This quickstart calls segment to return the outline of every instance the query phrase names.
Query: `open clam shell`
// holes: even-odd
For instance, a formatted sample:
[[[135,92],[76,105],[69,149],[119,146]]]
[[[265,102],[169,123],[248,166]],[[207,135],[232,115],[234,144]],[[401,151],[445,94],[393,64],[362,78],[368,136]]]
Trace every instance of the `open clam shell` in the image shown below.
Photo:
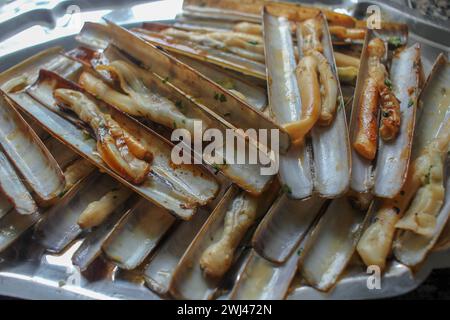
[[[151,289],[159,294],[164,295],[168,295],[169,286],[172,280],[175,269],[186,250],[208,217],[210,212],[208,210],[200,209],[194,217],[189,221],[185,221],[181,222],[155,253],[145,270],[144,275],[147,284]]]
[[[312,231],[305,245],[305,251],[299,263],[299,270],[304,279],[312,286],[317,289],[323,291],[329,290],[338,280],[354,253],[363,228],[365,224],[367,215],[363,212],[352,207],[347,197],[343,197],[338,199],[333,200],[322,217]]]
[[[437,137],[445,124],[447,124],[450,120],[450,65],[445,56],[441,54],[434,65],[429,77],[421,94],[419,108],[419,118],[414,136],[414,141],[411,160],[416,159],[433,138]],[[397,234],[393,245],[395,257],[401,262],[409,266],[415,266],[421,263],[436,243],[449,218],[450,212],[450,181],[448,163],[448,157],[446,157],[447,167],[445,173],[447,178],[444,186],[446,191],[445,197],[445,201],[437,217],[435,228],[431,237],[420,235],[408,230],[400,230]]]
[[[208,127],[213,127],[221,132],[224,138],[227,136],[227,126],[213,117],[201,106],[197,104],[175,87],[163,80],[153,73],[142,70],[142,79],[147,88],[174,103],[187,117],[201,120],[203,126]],[[264,166],[257,164],[235,164],[233,160],[227,161],[228,146],[224,145],[224,156],[226,165],[216,165],[213,163],[208,163],[216,170],[221,172],[231,180],[247,191],[254,194],[259,194],[266,188],[274,175],[262,175],[261,171]],[[69,56],[81,62],[92,68],[95,66],[106,65],[114,61],[125,61],[132,64],[130,60],[114,46],[108,46],[103,53],[96,52],[92,52],[88,49],[82,48],[78,48],[66,54]],[[238,138],[238,142],[233,146],[234,154],[239,154],[238,146],[240,142],[245,143],[246,150],[257,152],[255,146],[244,139]],[[196,152],[195,142],[193,149],[191,145],[186,146]],[[206,154],[203,158],[207,164],[209,159]],[[94,56],[98,58],[86,58]],[[201,157],[201,155],[195,154],[195,156]]]
[[[63,191],[65,182],[64,177],[58,164],[39,138],[15,109],[8,103],[2,94],[0,97],[0,144],[3,150],[35,195],[37,202],[42,206],[47,206],[53,203],[57,198],[59,194]]]
[[[370,192],[380,197],[391,198],[398,194],[405,180],[408,167],[415,123],[415,116],[417,105],[417,100],[420,89],[422,74],[420,58],[420,46],[416,44],[395,54],[390,70],[390,76],[394,94],[400,100],[401,124],[398,136],[393,141],[385,142],[379,136],[379,142],[377,155],[375,161],[370,161],[362,157],[352,147],[352,167],[351,188],[358,192],[365,193]],[[357,126],[360,100],[363,93],[364,82],[368,72],[368,53],[367,46],[370,40],[381,35],[376,31],[368,29],[361,57],[361,64],[354,96],[350,124],[350,139],[354,142]]]
[[[259,225],[252,239],[252,244],[255,251],[262,257],[275,263],[284,263],[289,257],[301,241],[308,231],[313,222],[327,203],[325,199],[314,196],[312,198],[302,201],[289,199],[286,194],[282,194],[274,203]]]
[[[213,176],[198,166],[185,166],[173,169],[170,165],[170,154],[171,144],[155,133],[150,131],[125,115],[109,107],[105,107],[116,115],[130,131],[148,139],[149,145],[155,148],[154,152],[157,156],[153,164],[159,175],[155,175],[150,178],[141,186],[132,185],[108,168],[96,154],[95,141],[86,135],[85,131],[73,123],[73,118],[67,118],[55,103],[52,93],[54,86],[59,84],[77,88],[73,84],[51,72],[44,72],[41,79],[25,92],[8,93],[9,97],[16,103],[18,107],[40,123],[43,127],[78,153],[89,160],[95,165],[108,173],[132,189],[161,206],[165,207],[179,216],[187,220],[194,212],[197,205],[206,203],[213,198],[218,190],[218,185]],[[52,51],[47,53],[53,55],[53,60],[47,58],[46,54],[41,54],[10,70],[3,78],[9,79],[8,75],[17,74],[21,70],[23,74],[29,74],[35,79],[34,75],[40,66],[40,61],[50,61],[51,70],[55,70],[66,76],[75,75],[80,69],[80,65]],[[188,180],[189,186],[184,182]]]
[[[280,178],[289,190],[288,194],[291,198],[300,199],[310,197],[314,189],[323,197],[330,198],[337,197],[345,193],[349,186],[351,165],[350,152],[345,112],[340,87],[338,87],[338,104],[335,117],[329,126],[315,126],[311,132],[311,149],[306,145],[293,147],[288,154],[280,156]],[[293,41],[291,31],[291,21],[287,18],[294,17],[296,10],[301,12],[302,8],[292,4],[292,14],[274,5],[264,7],[263,19],[265,50],[268,75],[268,88],[271,111],[279,123],[287,123],[298,120],[301,115],[301,100],[298,86],[294,71],[296,64]],[[331,66],[335,76],[337,78],[334,56],[326,21],[321,14],[323,33],[322,42],[325,56]],[[302,43],[301,38],[298,46],[301,54]]]
[[[276,129],[279,134],[279,149],[281,153],[285,153],[290,147],[290,138],[286,131],[262,113],[252,108],[248,103],[217,84],[210,80],[200,73],[171,56],[163,52],[153,45],[141,39],[137,36],[123,28],[109,21],[108,25],[110,32],[111,42],[119,48],[126,52],[162,78],[192,97],[195,101],[200,101],[214,114],[219,116],[220,120],[228,124],[230,128],[237,128],[245,130],[258,128],[267,130]],[[266,146],[271,146],[271,140],[269,136]]]
[[[26,187],[23,183],[21,178],[16,172],[4,153],[0,150],[0,191],[6,198],[10,204],[12,204],[18,213],[27,215],[30,214],[37,213],[38,207],[33,198]],[[4,205],[6,213],[8,207]]]
[[[173,278],[170,287],[170,292],[175,298],[200,299],[212,299],[224,277],[211,277],[205,275],[200,265],[200,261],[205,250],[218,241],[223,234],[225,218],[228,212],[232,212],[241,208],[240,204],[245,203],[247,195],[235,186],[231,186],[199,232],[183,256],[176,269],[173,274]],[[257,205],[256,213],[256,217],[261,217],[268,209],[277,193],[277,186],[273,185],[266,193],[262,195]],[[235,254],[235,259],[240,255]]]
[[[127,214],[128,208],[127,210],[128,200],[117,207],[112,214],[108,217],[106,221],[96,228],[87,234],[79,248],[75,252],[72,257],[72,263],[79,268],[82,272],[88,269],[88,268],[102,252],[102,247],[107,240],[118,225],[119,221]]]
[[[81,181],[73,188],[69,191],[62,201],[60,201],[55,205],[49,211],[36,227],[35,236],[38,241],[50,252],[59,253],[81,234],[82,230],[77,222],[80,215],[87,207],[91,203],[100,199],[105,194],[118,186],[117,182],[109,176],[94,173]]]
[[[175,221],[175,218],[169,214],[166,210],[158,207],[142,198],[139,202],[119,223],[103,246],[103,251],[108,258],[121,268],[129,270],[133,269],[140,265],[144,260],[154,249]]]

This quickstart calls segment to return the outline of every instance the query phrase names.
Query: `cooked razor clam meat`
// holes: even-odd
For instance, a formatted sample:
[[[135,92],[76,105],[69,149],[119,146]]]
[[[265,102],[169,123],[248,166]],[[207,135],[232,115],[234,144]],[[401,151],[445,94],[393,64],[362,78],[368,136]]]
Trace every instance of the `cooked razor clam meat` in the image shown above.
[[[319,74],[321,98],[321,113],[318,122],[319,125],[329,125],[333,119],[336,109],[336,104],[338,93],[338,88],[337,81],[331,68],[331,66],[328,61],[323,54],[313,49],[310,53],[317,61],[317,70]]]
[[[380,121],[380,135],[384,141],[388,141],[394,139],[397,135],[399,131],[400,127],[400,105],[398,100],[388,86],[382,84],[380,91],[381,120]]]
[[[303,45],[302,49],[305,54],[312,50],[318,51],[323,53],[323,47],[321,41],[323,31],[320,20],[315,18],[313,18],[305,21],[301,24],[302,30],[303,41]]]
[[[55,89],[54,96],[57,101],[73,111],[94,130],[97,138],[97,150],[105,163],[125,179],[136,184],[142,183],[150,171],[150,166],[153,156],[138,140],[120,127],[118,123],[113,120],[111,116],[102,113],[96,104],[84,94],[78,91],[67,89]]]
[[[385,55],[385,46],[383,40],[376,38],[370,41],[368,45],[369,60],[368,63],[368,77],[366,78],[364,83],[363,94],[360,100],[356,136],[353,146],[360,155],[369,160],[373,160],[375,157],[377,146],[378,129],[377,128],[378,117],[379,91],[380,86],[384,84],[386,71],[385,67],[381,62],[382,57]]]
[[[416,194],[410,206],[403,217],[396,223],[396,228],[410,230],[418,234],[431,237],[436,225],[436,218],[443,204],[445,195],[444,182],[444,164],[450,141],[450,123],[447,122],[441,134],[432,143],[428,145],[425,152],[414,163],[416,174],[420,176],[421,185]]]
[[[359,69],[360,65],[360,59],[357,58],[343,53],[337,52],[335,50],[334,54],[336,62],[337,67],[354,67],[358,69]]]
[[[443,170],[442,172],[443,152],[446,156],[450,138],[449,124],[446,124],[447,131],[434,140],[425,150],[423,154],[416,159],[410,166],[407,178],[402,192],[393,199],[385,199],[374,218],[375,221],[369,226],[362,236],[356,249],[366,265],[377,265],[381,268],[385,267],[387,257],[391,249],[392,242],[396,228],[410,229],[416,232],[422,232],[426,234],[430,229],[443,201]],[[405,219],[400,220],[407,209]],[[408,206],[414,196],[415,197],[410,206],[408,210]],[[435,165],[438,170],[432,170]],[[425,226],[429,228],[420,228]]]
[[[173,28],[166,28],[161,33],[162,35],[189,41],[202,45],[208,46],[217,49],[228,51],[244,58],[259,62],[264,62],[264,51],[262,38],[260,36],[250,35],[245,33],[229,32],[211,32],[207,33],[199,32],[185,31]]]
[[[118,206],[124,202],[131,196],[132,192],[128,189],[122,186],[121,186],[107,193],[100,199],[89,204],[87,208],[80,215],[77,223],[81,228],[86,229],[98,226],[105,221],[107,217],[111,215]]]
[[[260,24],[245,22],[241,22],[236,24],[233,26],[233,31],[255,35],[257,35],[261,36],[262,34],[262,27]]]
[[[257,217],[257,198],[253,197],[248,194],[243,193],[234,200],[232,205],[228,210],[225,217],[224,229],[220,239],[205,250],[201,256],[200,265],[206,276],[213,278],[220,278],[227,272],[234,260],[234,254],[237,247],[248,229],[254,224]]]
[[[302,118],[297,121],[288,123],[284,125],[285,130],[288,132],[292,139],[294,144],[302,143],[306,135],[319,119],[321,112],[321,97],[319,81],[317,69],[318,69],[318,64],[317,59],[312,56],[305,56],[300,61],[295,71],[299,87],[302,104]]]
[[[364,39],[366,33],[365,29],[357,28],[348,28],[343,26],[339,26],[335,25],[336,26],[330,26],[329,28],[330,34],[337,37],[337,38],[344,39],[353,39],[351,40],[358,39]]]
[[[140,75],[142,71],[128,62],[118,60],[112,62],[108,65],[101,65],[96,68],[99,70],[107,70],[113,77],[118,79],[121,89],[126,93],[123,94],[111,88],[101,80],[89,73],[84,73],[80,76],[79,83],[83,87],[89,92],[110,104],[131,115],[140,117],[144,117],[170,128],[184,128],[193,134],[195,119],[188,118],[177,108],[175,103],[164,97],[152,91],[146,87]]]
[[[79,159],[74,162],[67,167],[64,171],[64,175],[66,182],[65,189],[66,191],[72,188],[81,178],[86,176],[90,173],[95,170],[95,166],[93,165],[87,160],[83,158],[84,159]]]

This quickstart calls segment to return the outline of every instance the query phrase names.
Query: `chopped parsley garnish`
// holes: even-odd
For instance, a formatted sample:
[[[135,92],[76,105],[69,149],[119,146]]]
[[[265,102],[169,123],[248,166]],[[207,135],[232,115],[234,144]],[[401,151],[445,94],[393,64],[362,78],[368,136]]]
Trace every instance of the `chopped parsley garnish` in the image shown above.
[[[389,89],[390,90],[392,91],[393,87],[391,80],[389,78],[385,78],[384,84],[385,82],[385,84]]]
[[[249,42],[248,40],[248,44],[253,45],[258,45],[258,43],[259,42],[255,41],[250,40]]]
[[[292,194],[292,191],[290,187],[286,184],[285,183],[282,187],[283,192],[289,194],[289,195]]]
[[[177,100],[175,104],[176,107],[181,110],[183,109],[183,105],[181,101],[179,100]]]
[[[226,96],[222,93],[218,94],[220,93],[215,93],[214,95],[214,99],[219,101],[222,102],[226,102],[227,100]]]
[[[414,100],[413,99],[409,99],[408,104],[408,108],[409,108],[414,105]]]
[[[164,84],[168,82],[169,81],[169,77],[165,77],[162,81]]]
[[[391,37],[388,39],[388,43],[395,47],[397,47],[401,46],[402,42],[400,37],[398,36],[393,36],[395,37]]]

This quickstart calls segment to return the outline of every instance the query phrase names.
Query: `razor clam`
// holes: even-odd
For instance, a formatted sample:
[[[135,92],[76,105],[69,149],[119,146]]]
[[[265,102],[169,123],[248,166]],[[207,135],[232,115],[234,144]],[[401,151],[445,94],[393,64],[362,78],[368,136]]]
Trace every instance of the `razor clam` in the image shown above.
[[[72,256],[72,264],[78,267],[82,272],[87,270],[88,268],[102,252],[102,246],[116,227],[121,218],[127,214],[126,204],[122,202],[107,219],[106,221],[89,233],[87,235],[80,246]]]
[[[352,207],[347,197],[343,197],[338,199],[333,200],[322,217],[312,231],[310,236],[305,246],[305,251],[302,258],[299,262],[299,269],[303,277],[310,285],[319,290],[323,291],[327,291],[335,284],[347,265],[353,255],[367,216],[364,211],[360,211]]]
[[[227,228],[225,225],[227,216],[243,212],[246,210],[252,210],[255,199],[244,192],[239,190],[236,186],[232,185],[227,191],[220,202],[214,210],[193,241],[177,266],[173,274],[173,278],[169,288],[170,292],[175,298],[194,299],[211,299],[215,294],[224,274],[228,269],[227,262],[235,261],[237,248],[228,248],[224,247],[221,251],[217,248],[222,242],[224,233]],[[262,216],[266,212],[277,193],[276,190],[277,185],[272,185],[270,189],[257,200],[255,211],[255,220]],[[212,255],[217,252],[226,258],[218,266],[219,257]],[[234,223],[244,223],[247,221],[243,218],[237,219],[236,217],[232,219]],[[206,261],[208,261],[207,270],[215,276],[211,276],[205,274],[206,270],[202,270],[206,265]],[[246,230],[239,230],[247,233],[250,228],[248,225]],[[213,267],[219,267],[221,272],[216,271]],[[236,225],[234,230],[240,229]],[[217,259],[212,262],[213,256]],[[231,235],[226,239],[232,239]],[[230,249],[230,253],[225,251]]]
[[[350,177],[351,161],[345,113],[341,90],[338,86],[338,105],[335,117],[329,126],[316,126],[311,130],[314,159],[305,145],[292,148],[288,154],[280,157],[280,178],[289,190],[288,195],[295,199],[302,199],[311,196],[313,189],[317,190],[322,197],[333,198],[343,194],[348,188]],[[301,99],[296,77],[294,71],[296,64],[293,43],[290,28],[290,21],[283,16],[278,16],[274,6],[271,11],[275,14],[269,13],[266,7],[263,16],[263,20],[268,76],[268,87],[271,110],[278,122],[285,124],[297,120],[301,117]],[[332,48],[326,22],[321,15],[323,23],[324,34],[322,40],[325,55],[336,77],[336,71]],[[302,55],[301,49],[302,45],[299,45],[300,55]],[[293,5],[293,9],[298,7]],[[303,41],[299,39],[299,44]]]
[[[103,251],[107,257],[122,269],[132,270],[139,266],[150,253],[154,250],[156,246],[174,223],[175,218],[164,209],[158,207],[142,198],[137,205],[131,210],[127,214],[119,223],[103,246]]]
[[[249,84],[230,74],[225,70],[221,70],[204,62],[199,61],[186,56],[173,54],[175,57],[203,74],[226,89],[241,97],[257,110],[262,111],[267,107],[267,98],[265,90],[259,87]]]
[[[380,197],[392,198],[399,192],[405,180],[408,167],[415,120],[416,101],[420,88],[421,69],[420,58],[420,45],[415,45],[396,54],[393,59],[390,74],[394,94],[400,100],[401,122],[399,134],[393,141],[384,142],[380,136],[376,160],[372,161],[364,158],[352,147],[352,155],[353,163],[352,167],[351,188],[358,192],[366,193],[371,191],[376,195]],[[368,30],[360,60],[361,64],[354,96],[351,118],[350,135],[352,142],[356,136],[360,100],[363,93],[364,82],[367,76],[368,68],[367,58],[368,54],[367,46],[370,40],[378,36],[374,31]]]
[[[86,208],[89,204],[99,199],[109,191],[117,187],[118,183],[110,177],[106,175],[92,174],[84,179],[68,192],[67,196],[50,209],[49,211],[36,227],[35,236],[40,243],[50,252],[59,253],[69,244],[81,234],[82,230],[77,223],[79,216]]]
[[[217,187],[215,180],[208,181],[211,176],[198,167],[193,167],[174,169],[169,166],[167,157],[170,157],[170,143],[153,133],[156,139],[151,138],[152,144],[156,144],[158,157],[152,165],[156,166],[161,161],[161,171],[166,175],[161,178],[157,176],[153,179],[149,179],[144,186],[136,186],[127,182],[109,169],[96,154],[95,141],[87,136],[85,132],[69,121],[61,116],[61,111],[54,103],[51,87],[39,81],[30,90],[35,96],[45,100],[45,108],[25,92],[9,93],[10,98],[25,112],[40,122],[42,126],[56,137],[66,143],[75,151],[131,188],[146,197],[167,208],[182,217],[187,218],[193,214],[194,209],[186,207],[186,196],[174,190],[173,185],[179,186],[184,184],[181,178],[185,179],[187,174],[190,178],[189,194],[195,191],[194,185],[199,181],[200,192],[206,189],[208,192],[202,196],[203,200],[208,200],[215,195]],[[29,60],[27,64],[22,64],[11,69],[0,78],[3,82],[9,79],[9,75],[19,73],[20,71],[32,74],[37,71],[40,61],[48,58],[41,54]],[[75,68],[73,61],[53,53],[54,61],[53,69],[61,70],[63,65],[72,72]],[[131,126],[147,136],[149,134],[148,130],[142,130],[135,122],[121,114],[116,113]],[[46,72],[64,83],[69,83],[65,80],[61,79],[54,74]],[[56,85],[53,80],[50,85]],[[42,89],[35,90],[42,85]],[[170,178],[170,183],[165,179]]]
[[[441,54],[434,65],[424,88],[421,94],[418,112],[420,113],[415,133],[411,159],[416,159],[426,147],[430,145],[431,141],[442,134],[448,134],[448,124],[450,120],[450,65],[444,55]],[[409,230],[399,230],[394,241],[393,248],[395,257],[401,262],[409,266],[415,266],[421,263],[426,257],[428,253],[436,243],[448,220],[450,212],[450,181],[448,167],[448,157],[445,156],[444,163],[447,162],[447,168],[444,172],[444,176],[448,177],[444,181],[445,193],[445,201],[436,218],[436,223],[433,233],[429,236],[421,235]]]
[[[292,3],[282,2],[273,2],[262,0],[226,0],[222,1],[210,0],[187,0],[183,2],[183,15],[208,18],[213,19],[240,21],[257,22],[261,22],[261,13],[264,5],[270,9],[275,6],[277,11],[281,11],[283,14],[290,15],[290,19],[294,17],[303,20],[312,18],[318,14],[320,10],[324,12],[330,24],[351,27],[355,26],[356,21],[353,17],[335,12],[334,11],[307,6],[293,6]]]
[[[280,300],[285,298],[288,292],[289,287],[297,271],[297,262],[302,251],[301,245],[298,245],[295,252],[291,254],[285,263],[281,265],[276,265],[264,259],[252,250],[229,296],[231,300]]]
[[[160,33],[161,26],[149,23],[145,23],[142,28],[138,28],[132,29],[133,33],[145,40],[162,47],[171,52],[173,52],[179,55],[184,55],[197,60],[206,61],[224,68],[234,70],[246,75],[265,80],[265,66],[263,62],[254,60],[247,57],[240,56],[235,53],[213,48],[213,47],[184,40],[177,39],[164,35]],[[166,26],[166,28],[170,28],[170,26]]]
[[[174,271],[177,265],[188,247],[208,217],[210,212],[204,209],[200,209],[194,217],[189,221],[185,221],[180,224],[162,244],[153,255],[153,256],[145,270],[144,275],[147,286],[157,293],[163,295],[168,295],[169,286],[172,280]]]
[[[278,129],[279,137],[279,149],[281,153],[285,153],[290,147],[290,140],[289,136],[285,130],[259,111],[255,110],[246,102],[224,89],[193,69],[187,66],[171,56],[158,49],[153,45],[143,40],[127,30],[109,21],[108,24],[112,43],[122,50],[126,52],[162,78],[174,85],[191,97],[192,99],[200,101],[216,115],[220,116],[222,121],[227,124],[232,128],[237,128],[245,130],[258,128],[261,129]],[[269,136],[266,146],[270,146],[273,144]],[[166,73],[170,70],[171,74]]]
[[[302,201],[289,199],[286,194],[282,194],[272,206],[259,225],[252,239],[252,245],[258,255],[274,263],[284,263],[289,257],[308,231],[312,223],[326,205],[327,201],[314,195],[312,198]]]
[[[36,197],[37,202],[42,206],[49,206],[55,201],[64,188],[64,177],[58,164],[53,157],[45,147],[42,142],[16,110],[8,103],[2,94],[0,97],[0,144],[5,153],[20,173],[26,183],[31,189]]]
[[[6,249],[22,235],[26,231],[32,227],[42,216],[38,213],[34,213],[26,215],[20,214],[16,210],[12,210],[4,216],[0,221],[0,253]]]
[[[9,161],[4,153],[0,149],[0,193],[2,193],[14,207],[18,213],[26,215],[30,214],[37,213],[38,207],[33,198],[29,192],[27,188],[23,183],[21,178],[16,172]]]
[[[147,88],[158,98],[160,97],[168,103],[173,103],[185,115],[190,118],[201,119],[203,125],[220,130],[223,136],[227,134],[225,125],[213,117],[211,117],[209,113],[204,111],[203,107],[195,104],[176,88],[149,72],[142,72],[141,79]],[[257,194],[261,193],[266,187],[272,178],[272,175],[263,175],[259,173],[263,166],[256,164],[234,164],[232,160],[225,162],[228,164],[223,166],[218,165],[213,168],[220,171],[227,177],[244,189],[252,193]],[[91,52],[87,49],[79,48],[68,53],[69,56],[84,63],[90,67],[104,65],[109,65],[113,62],[119,61],[131,64],[134,63],[129,60],[113,46],[110,46],[104,50],[103,54],[96,52]],[[108,94],[103,88],[106,84],[95,85],[101,80],[97,79],[89,84],[85,83],[83,85],[89,92],[101,99],[109,100]],[[251,147],[253,151],[257,152],[256,148],[238,135],[239,142],[234,146],[235,153],[238,154],[237,145],[241,142],[245,143],[246,149]],[[228,146],[225,143],[224,154],[226,160],[227,150]],[[97,55],[96,59],[88,59],[86,60],[82,57],[93,57]],[[205,154],[203,158],[208,163],[208,156]],[[210,164],[215,165],[211,160]],[[194,152],[196,151],[194,144]]]

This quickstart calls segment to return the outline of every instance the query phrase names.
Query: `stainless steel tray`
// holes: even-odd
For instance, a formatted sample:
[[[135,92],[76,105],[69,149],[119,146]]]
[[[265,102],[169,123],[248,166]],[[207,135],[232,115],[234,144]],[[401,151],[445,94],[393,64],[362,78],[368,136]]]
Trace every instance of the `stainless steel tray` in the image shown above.
[[[48,0],[22,7],[17,14],[13,3],[0,8],[0,30],[7,30],[0,37],[0,72],[48,46],[61,45],[68,49],[77,46],[74,37],[85,21],[100,21],[103,15],[110,13],[109,17],[122,25],[132,26],[144,21],[173,20],[182,10],[182,0],[160,1],[142,4],[138,1],[89,1],[62,1]],[[71,265],[71,256],[81,243],[82,239],[73,244],[60,256],[48,254],[33,241],[29,232],[4,253],[0,254],[0,295],[31,299],[158,299],[158,296],[146,288],[142,280],[132,272],[126,272],[99,260],[90,273],[82,275]],[[391,263],[382,280],[382,290],[369,290],[366,285],[367,275],[359,265],[351,268],[330,293],[323,293],[307,286],[300,286],[291,293],[288,299],[361,299],[390,297],[402,294],[414,289],[427,278],[433,268],[450,268],[450,252],[433,252],[420,269],[413,272],[408,268],[396,262]],[[428,72],[431,65],[438,54],[443,51],[450,52],[450,25],[447,21],[427,20],[406,6],[407,0],[378,1],[330,0],[322,3],[360,18],[364,16],[369,5],[378,3],[386,19],[407,23],[410,27],[410,42],[421,42],[425,71]]]

